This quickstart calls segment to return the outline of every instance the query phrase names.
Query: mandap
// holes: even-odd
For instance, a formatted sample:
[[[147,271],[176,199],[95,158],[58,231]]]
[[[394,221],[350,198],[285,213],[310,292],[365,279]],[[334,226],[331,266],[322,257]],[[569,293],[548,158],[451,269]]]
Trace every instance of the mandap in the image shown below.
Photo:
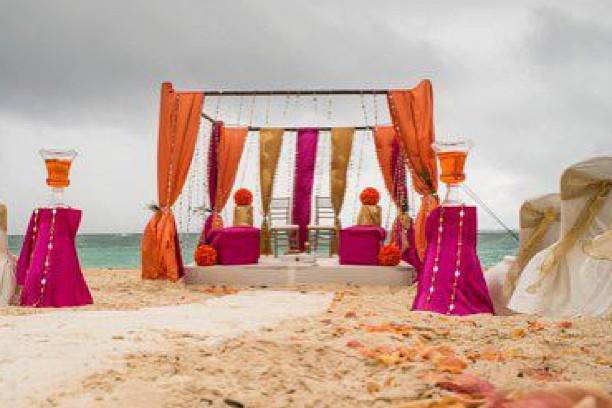
[[[340,215],[347,186],[347,178],[351,173],[351,152],[355,150],[353,141],[357,131],[374,140],[371,144],[391,203],[395,210],[391,240],[401,239],[409,214],[409,185],[420,197],[420,204],[414,224],[416,249],[421,256],[425,249],[425,219],[438,204],[436,158],[431,146],[434,141],[433,90],[430,80],[423,80],[412,89],[309,90],[283,91],[177,91],[168,81],[161,84],[157,159],[157,201],[152,207],[153,215],[146,225],[142,241],[142,277],[146,279],[164,279],[176,281],[183,276],[184,270],[176,219],[177,207],[183,205],[179,198],[186,186],[195,185],[196,194],[206,201],[210,213],[201,226],[203,235],[223,226],[222,214],[236,182],[239,163],[256,161],[248,156],[253,148],[259,149],[258,171],[259,181],[255,187],[259,211],[262,216],[262,253],[270,254],[268,217],[275,177],[280,171],[281,146],[295,140],[292,152],[284,160],[294,162],[285,165],[293,166],[293,204],[294,216],[302,228],[309,222],[313,181],[318,175],[314,171],[318,152],[317,143],[323,133],[329,134],[329,184],[336,228],[340,228]],[[296,122],[304,117],[302,106],[305,99],[311,101],[316,112],[320,105],[327,106],[327,119],[331,119],[333,102],[343,98],[358,98],[363,112],[363,124],[351,126],[269,126],[272,106],[277,102],[284,102],[281,119],[286,120],[291,106],[295,106]],[[256,100],[265,100],[265,126],[253,126]],[[378,98],[383,98],[389,122],[378,125]],[[238,124],[227,125],[223,120],[232,99]],[[200,138],[202,119],[211,125],[208,139]],[[208,115],[204,110],[207,99],[215,100],[214,114]],[[374,105],[368,112],[365,98],[370,98]],[[373,111],[375,122],[368,122],[368,114]],[[248,111],[248,119],[241,120],[242,111]]]

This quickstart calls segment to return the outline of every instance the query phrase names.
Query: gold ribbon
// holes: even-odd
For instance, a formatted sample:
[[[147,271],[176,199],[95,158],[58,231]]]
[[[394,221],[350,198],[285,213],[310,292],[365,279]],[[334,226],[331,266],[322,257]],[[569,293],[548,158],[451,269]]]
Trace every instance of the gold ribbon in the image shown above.
[[[7,208],[5,204],[0,203],[0,231],[7,232]]]
[[[401,230],[401,244],[400,249],[401,247],[401,253],[404,253],[405,250],[409,248],[410,245],[408,237],[408,231],[412,223],[411,217],[406,213],[402,213],[397,216]]]
[[[346,187],[347,171],[351,153],[354,133],[354,128],[333,128],[331,132],[331,155],[330,178],[330,188],[332,205],[334,213],[334,226],[336,231],[331,243],[331,253],[335,255],[338,251],[338,238],[341,225],[339,216],[341,211],[344,199]]]
[[[520,245],[516,260],[509,269],[504,285],[504,294],[508,297],[513,293],[520,274],[524,268],[536,253],[551,224],[559,220],[559,211],[554,207],[547,207],[543,210],[538,209],[532,204],[528,202],[521,207],[521,228],[533,228],[532,234],[524,245]]]
[[[223,220],[221,216],[218,212],[214,211],[211,215],[212,219],[211,228],[211,230],[222,229],[224,226]]]
[[[378,205],[362,205],[358,215],[357,221],[357,225],[371,225],[380,226],[382,218],[381,213],[381,207]]]
[[[612,188],[612,182],[608,181],[601,181],[589,185],[583,190],[583,194],[579,194],[572,192],[571,198],[575,198],[592,192],[591,196],[577,217],[573,225],[563,238],[552,246],[551,250],[540,266],[540,279],[526,289],[528,293],[535,293],[541,285],[545,276],[553,270],[591,224],[595,216],[601,209],[607,196],[610,192]],[[561,198],[568,199],[567,196]]]
[[[598,235],[583,245],[583,251],[589,256],[595,259],[600,260],[612,260],[612,229]]]
[[[252,205],[235,205],[234,209],[233,227],[249,226],[253,226],[253,209]]]
[[[260,136],[259,140],[260,148],[259,156],[260,166],[260,180],[261,194],[263,218],[261,228],[261,239],[260,250],[263,255],[270,255],[272,252],[270,238],[270,227],[269,222],[270,206],[273,190],[274,179],[281,150],[284,130],[275,128],[265,128],[260,131]]]

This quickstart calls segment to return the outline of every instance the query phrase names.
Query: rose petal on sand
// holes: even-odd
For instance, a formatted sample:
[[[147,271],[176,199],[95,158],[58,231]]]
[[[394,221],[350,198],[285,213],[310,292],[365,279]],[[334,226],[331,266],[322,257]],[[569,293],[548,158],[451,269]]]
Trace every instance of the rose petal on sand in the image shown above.
[[[366,383],[366,388],[369,394],[370,393],[380,392],[380,387],[376,382],[370,381]]]
[[[437,370],[450,373],[457,374],[461,373],[468,366],[466,362],[459,358],[451,347],[447,345],[441,345],[437,346],[426,347],[421,354],[422,358],[429,360],[433,363]]]
[[[546,325],[538,321],[528,321],[528,329],[531,331],[540,331],[544,329],[545,329]]]
[[[515,328],[511,331],[510,336],[513,339],[517,339],[525,337],[526,333],[527,335],[527,330],[523,328]]]
[[[446,390],[468,395],[473,396],[482,397],[493,394],[495,391],[495,387],[489,382],[470,374],[465,373],[449,381],[440,381],[435,385]]]
[[[351,339],[353,340],[349,340],[346,345],[351,348],[358,348],[363,347],[363,344],[357,340]]]

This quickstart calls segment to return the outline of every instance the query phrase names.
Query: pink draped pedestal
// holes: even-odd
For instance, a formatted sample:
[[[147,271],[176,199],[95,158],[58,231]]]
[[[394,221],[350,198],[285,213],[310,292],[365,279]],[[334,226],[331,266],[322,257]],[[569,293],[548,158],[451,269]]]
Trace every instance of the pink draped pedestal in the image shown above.
[[[339,261],[341,265],[378,265],[378,253],[385,239],[386,233],[383,228],[375,226],[353,226],[341,230],[339,242]]]
[[[217,252],[217,260],[220,265],[233,265],[254,264],[258,263],[260,252],[260,229],[252,227],[230,227],[211,231],[208,237],[211,246],[213,246]]]
[[[21,294],[21,305],[26,306],[49,307],[64,307],[91,304],[93,300],[81,271],[76,249],[75,240],[82,214],[81,210],[69,208],[57,208],[54,217],[51,208],[41,208],[32,214],[24,240],[18,262],[17,269],[17,280],[19,285],[23,286]],[[51,228],[53,224],[53,237],[51,240]]]
[[[470,206],[462,207],[437,207],[429,216],[426,223],[427,248],[421,273],[419,277],[417,293],[412,308],[414,310],[431,311],[444,314],[463,315],[482,313],[493,313],[493,307],[485,281],[476,250],[477,230],[477,220],[476,207]],[[443,211],[443,219],[440,248],[439,252],[437,243],[440,224],[440,211]],[[459,238],[459,228],[460,213],[463,209],[464,213],[462,232]],[[439,253],[438,271],[434,271],[436,253]],[[457,268],[457,257],[459,245],[461,239],[460,259],[459,268]],[[455,286],[455,301],[451,302],[454,284]],[[428,302],[430,291],[432,296]],[[432,286],[432,281],[435,275],[435,280]]]

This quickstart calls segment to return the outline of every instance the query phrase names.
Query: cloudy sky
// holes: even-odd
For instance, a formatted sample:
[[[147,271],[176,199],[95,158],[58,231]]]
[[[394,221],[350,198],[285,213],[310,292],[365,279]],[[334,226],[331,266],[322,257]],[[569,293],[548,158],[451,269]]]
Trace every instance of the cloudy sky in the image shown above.
[[[160,1],[0,0],[0,199],[10,207],[9,227],[14,234],[21,231],[33,206],[45,202],[44,169],[36,150],[42,147],[74,147],[80,154],[74,166],[68,200],[85,210],[81,232],[140,232],[149,215],[143,207],[155,199],[155,154],[160,81],[169,80],[179,89],[219,89],[412,87],[422,78],[431,78],[434,84],[436,133],[438,138],[461,135],[476,142],[467,167],[470,186],[510,225],[517,225],[517,208],[524,198],[556,190],[561,170],[572,163],[596,154],[612,154],[612,30],[610,1],[352,1],[203,1]],[[481,212],[480,227],[495,228],[494,222]]]

